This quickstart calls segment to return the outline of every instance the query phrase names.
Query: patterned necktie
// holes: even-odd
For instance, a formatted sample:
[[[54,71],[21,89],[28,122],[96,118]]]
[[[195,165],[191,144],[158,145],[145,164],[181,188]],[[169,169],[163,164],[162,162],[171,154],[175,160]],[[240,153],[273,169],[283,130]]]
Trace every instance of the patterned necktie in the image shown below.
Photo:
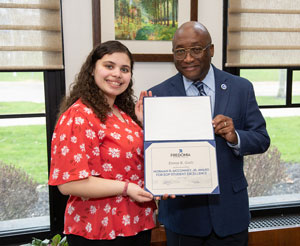
[[[204,87],[203,82],[199,81],[195,82],[193,84],[198,90],[200,94],[200,96],[206,96],[206,94],[204,90]]]

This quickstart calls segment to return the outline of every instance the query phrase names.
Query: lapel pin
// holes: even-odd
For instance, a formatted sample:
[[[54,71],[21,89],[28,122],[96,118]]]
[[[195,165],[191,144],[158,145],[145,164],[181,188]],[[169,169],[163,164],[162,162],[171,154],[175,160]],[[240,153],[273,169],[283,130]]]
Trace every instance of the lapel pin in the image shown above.
[[[227,85],[225,84],[221,84],[221,89],[226,90],[227,89]]]

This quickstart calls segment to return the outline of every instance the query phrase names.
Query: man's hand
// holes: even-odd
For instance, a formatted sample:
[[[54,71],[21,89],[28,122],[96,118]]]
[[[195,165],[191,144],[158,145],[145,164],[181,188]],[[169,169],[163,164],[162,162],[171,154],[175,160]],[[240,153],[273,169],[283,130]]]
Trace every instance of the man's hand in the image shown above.
[[[218,115],[213,119],[212,123],[214,128],[215,134],[219,135],[225,139],[228,142],[232,144],[236,144],[238,143],[238,139],[236,134],[235,129],[233,122],[231,118],[223,115]]]

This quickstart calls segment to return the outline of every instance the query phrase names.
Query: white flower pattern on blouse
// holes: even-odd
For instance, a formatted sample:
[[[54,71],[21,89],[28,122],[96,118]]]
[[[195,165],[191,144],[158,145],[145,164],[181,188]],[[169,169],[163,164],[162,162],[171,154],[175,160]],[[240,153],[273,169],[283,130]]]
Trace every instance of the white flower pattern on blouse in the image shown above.
[[[55,168],[57,169],[54,169],[52,176],[53,179],[57,179],[58,178],[59,170],[60,169]]]
[[[74,155],[74,161],[77,163],[79,163],[82,157],[82,154],[78,153],[79,154]]]
[[[123,215],[123,219],[122,222],[125,226],[130,225],[130,215]]]
[[[146,208],[145,213],[146,217],[147,216],[150,214],[151,210],[151,208]]]
[[[92,114],[93,112],[91,109],[86,107],[85,109],[84,107],[84,111],[88,114]]]
[[[68,127],[69,126],[73,123],[73,119],[71,118],[70,118],[67,123]]]
[[[84,123],[84,119],[80,117],[75,117],[75,124],[79,125],[83,125]]]
[[[116,203],[120,203],[123,199],[123,197],[121,196],[117,196],[116,199]]]
[[[126,158],[130,159],[131,157],[132,159],[132,155],[133,156],[131,152],[126,152]]]
[[[102,209],[106,212],[104,213],[109,213],[111,209],[111,206],[108,204],[107,203],[104,209]]]
[[[139,180],[139,177],[135,174],[134,174],[130,177],[131,181],[134,181]]]
[[[115,232],[113,229],[109,234],[110,238],[113,239],[116,237]]]
[[[134,140],[132,136],[130,135],[128,135],[127,138],[130,142],[133,142]]]
[[[75,210],[75,208],[74,207],[70,205],[67,210],[67,212],[70,216]]]
[[[66,117],[67,116],[63,115],[60,121],[60,125],[63,123]]]
[[[89,223],[87,223],[86,227],[86,231],[89,232],[93,231],[92,230],[92,225]]]
[[[112,125],[117,129],[120,129],[120,127],[116,124]]]
[[[83,178],[87,178],[88,176],[88,172],[85,170],[81,170],[79,173],[79,178],[82,179]]]
[[[78,223],[80,220],[80,215],[76,214],[74,217],[74,221]]]
[[[128,165],[124,167],[125,171],[128,172],[131,170],[131,166]]]
[[[57,146],[55,145],[54,145],[52,153],[54,154],[52,155],[55,155],[57,150]]]
[[[108,224],[108,217],[107,217],[103,218],[103,220],[101,222],[103,226],[107,226]]]
[[[100,151],[99,147],[96,146],[96,148],[95,146],[92,152],[95,156],[99,156],[100,155]]]
[[[95,132],[90,129],[87,129],[86,132],[86,137],[90,139],[94,139],[96,136]]]
[[[90,212],[91,214],[95,214],[97,210],[95,206],[90,206]]]
[[[115,132],[111,133],[111,136],[117,140],[120,140],[121,136],[121,135]]]
[[[105,136],[105,132],[103,130],[99,130],[98,133],[98,137],[99,139],[103,139]]]
[[[63,180],[68,180],[70,176],[69,172],[64,172],[63,175]]]
[[[69,148],[67,146],[63,146],[63,148],[61,150],[62,155],[66,156],[69,151]]]
[[[102,166],[104,171],[107,172],[113,171],[112,170],[112,165],[109,163],[104,163]]]
[[[135,216],[133,222],[135,224],[137,224],[139,221],[139,216]]]
[[[100,175],[97,171],[93,170],[91,172],[92,177],[93,176],[99,176]]]
[[[125,131],[129,133],[133,133],[131,132],[133,131],[127,128],[125,128]]]
[[[77,143],[77,137],[76,136],[72,136],[71,139],[72,144],[73,143]]]
[[[60,137],[60,141],[64,141],[66,137],[66,134],[62,134]]]
[[[81,151],[84,152],[85,152],[85,144],[82,144],[79,146]]]
[[[118,174],[115,176],[116,180],[122,181],[123,179],[123,175],[119,174]]]
[[[120,150],[116,148],[109,148],[109,155],[110,155],[114,158],[119,158],[120,156]]]

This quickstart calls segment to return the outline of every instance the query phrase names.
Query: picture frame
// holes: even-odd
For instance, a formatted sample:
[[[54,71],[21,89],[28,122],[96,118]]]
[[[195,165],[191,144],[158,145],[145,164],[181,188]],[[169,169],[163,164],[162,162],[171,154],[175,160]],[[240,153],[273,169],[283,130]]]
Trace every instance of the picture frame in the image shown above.
[[[171,41],[158,41],[136,40],[121,40],[121,42],[125,44],[133,54],[133,57],[136,62],[173,62],[173,56],[171,52]],[[113,8],[114,1],[96,0],[92,0],[92,18],[93,44],[94,46],[99,43],[109,40],[113,40],[114,36],[111,30],[114,29]],[[198,21],[198,0],[179,0],[179,11],[178,24],[180,25],[185,22],[190,20],[193,21]],[[100,20],[104,18],[106,21],[105,25],[102,24]],[[148,45],[144,45],[146,41]],[[146,53],[145,51],[145,47],[147,47]]]

